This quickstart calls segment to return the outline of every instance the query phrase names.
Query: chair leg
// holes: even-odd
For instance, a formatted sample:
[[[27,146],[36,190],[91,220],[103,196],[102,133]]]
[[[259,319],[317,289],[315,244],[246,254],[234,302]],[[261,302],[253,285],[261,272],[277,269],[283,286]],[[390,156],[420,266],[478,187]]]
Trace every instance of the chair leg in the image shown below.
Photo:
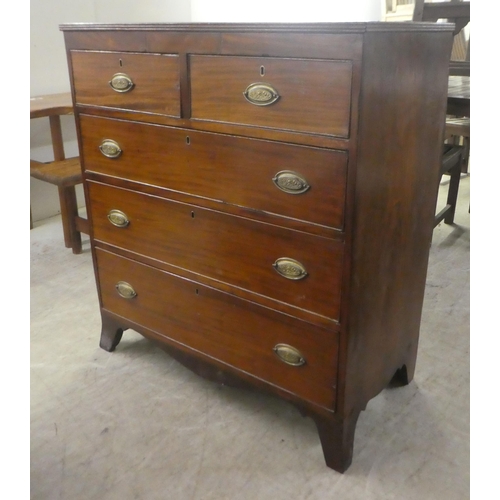
[[[72,248],[73,254],[80,254],[82,251],[81,235],[79,231],[77,231],[75,222],[78,215],[78,209],[77,204],[76,191],[74,186],[70,186],[68,187],[58,187],[60,201],[61,213],[65,245],[68,248]]]
[[[461,173],[468,173],[468,169],[470,145],[470,137],[464,136],[452,136],[450,142],[452,144],[462,146],[464,150],[462,158]]]
[[[462,162],[460,161],[450,171],[450,180],[447,201],[447,205],[450,205],[450,210],[446,214],[444,220],[444,224],[453,224],[456,209],[458,194],[460,179],[461,178]]]
[[[470,142],[470,137],[463,137],[464,151],[462,166],[461,171],[463,173],[468,173],[469,163]]]

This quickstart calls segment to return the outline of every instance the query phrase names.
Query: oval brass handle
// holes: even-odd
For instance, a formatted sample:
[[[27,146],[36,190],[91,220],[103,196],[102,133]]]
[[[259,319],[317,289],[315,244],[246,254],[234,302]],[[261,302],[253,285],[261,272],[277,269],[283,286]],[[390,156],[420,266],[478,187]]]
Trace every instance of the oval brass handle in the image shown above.
[[[259,106],[265,106],[270,105],[277,101],[280,97],[276,89],[274,89],[271,85],[264,83],[256,82],[258,83],[251,83],[243,93],[246,100],[252,104]]]
[[[123,73],[116,73],[108,83],[115,92],[124,93],[132,90],[135,85],[131,78],[127,75]]]
[[[273,264],[274,269],[282,276],[288,279],[293,280],[300,280],[305,278],[308,274],[304,266],[299,262],[293,259],[288,258],[284,257],[276,260]]]
[[[103,155],[107,157],[112,159],[117,158],[122,154],[122,149],[116,141],[110,139],[106,139],[99,145],[99,149]]]
[[[288,194],[300,194],[304,193],[309,190],[310,186],[304,177],[297,173],[292,171],[279,171],[272,180],[277,187],[284,192]]]
[[[119,294],[122,298],[128,299],[132,299],[138,295],[130,284],[124,281],[119,281],[115,286]]]
[[[304,365],[307,362],[299,350],[289,345],[285,344],[278,344],[272,349],[281,361],[291,366],[295,366],[296,367]]]
[[[120,228],[124,228],[128,226],[130,222],[127,216],[124,212],[121,211],[116,209],[111,209],[113,210],[110,210],[107,216],[108,220],[115,226]]]

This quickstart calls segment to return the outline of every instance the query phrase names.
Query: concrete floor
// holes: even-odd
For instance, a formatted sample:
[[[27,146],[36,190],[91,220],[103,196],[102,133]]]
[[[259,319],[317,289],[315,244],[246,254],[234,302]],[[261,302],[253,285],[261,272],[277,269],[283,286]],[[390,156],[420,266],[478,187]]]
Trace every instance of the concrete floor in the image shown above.
[[[37,223],[31,233],[31,500],[166,500],[289,500],[304,499],[379,500],[456,500],[469,498],[469,177],[462,178],[459,207],[454,226],[440,225],[435,229],[431,251],[415,381],[405,388],[387,389],[371,401],[359,419],[356,432],[353,464],[343,476],[325,466],[315,425],[289,404],[268,396],[215,385],[191,373],[138,334],[128,329],[114,354],[99,349],[100,320],[88,239],[82,255],[74,255],[63,246],[60,219],[56,217]]]

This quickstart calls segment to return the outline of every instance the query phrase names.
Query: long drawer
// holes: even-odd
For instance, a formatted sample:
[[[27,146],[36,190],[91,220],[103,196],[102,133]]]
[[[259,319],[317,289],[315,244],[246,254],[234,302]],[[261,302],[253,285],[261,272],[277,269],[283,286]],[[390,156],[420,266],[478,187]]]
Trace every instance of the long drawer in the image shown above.
[[[349,137],[351,103],[352,67],[351,61],[342,61],[261,57],[218,56],[190,55],[191,113],[192,119],[214,121],[324,135],[343,137]]]
[[[347,165],[347,153],[338,151],[220,135],[83,115],[80,121],[84,163],[86,170],[166,188],[203,197],[339,229],[343,229]],[[109,153],[100,150],[108,144],[114,145],[109,141],[114,141],[116,150]]]
[[[71,59],[76,103],[160,114],[176,117],[180,117],[180,80],[179,57],[175,54],[147,54],[119,52],[71,51]]]
[[[184,345],[315,403],[331,408],[334,402],[337,369],[338,335],[236,298],[232,296],[96,248],[97,270],[103,308],[144,326],[166,337],[175,343]]]
[[[257,302],[270,299],[335,320],[339,318],[340,293],[343,253],[343,243],[339,240],[324,238],[231,215],[99,183],[89,181],[90,206],[95,239],[164,262],[168,264],[253,293]]]

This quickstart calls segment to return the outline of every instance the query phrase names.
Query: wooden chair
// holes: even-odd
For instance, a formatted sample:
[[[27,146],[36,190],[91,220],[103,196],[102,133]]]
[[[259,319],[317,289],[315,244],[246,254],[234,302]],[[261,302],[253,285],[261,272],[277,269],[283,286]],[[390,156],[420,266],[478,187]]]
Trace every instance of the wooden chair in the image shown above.
[[[34,178],[57,186],[59,195],[65,246],[72,249],[74,254],[79,254],[82,250],[81,233],[89,234],[89,227],[88,220],[79,216],[77,202],[75,186],[82,183],[82,175],[79,157],[65,158],[64,148],[61,127],[60,116],[73,114],[73,108],[70,93],[34,97],[30,99],[30,118],[49,117],[54,160],[46,163],[30,160],[30,175]]]
[[[435,217],[435,226],[443,221],[448,224],[453,224],[461,174],[468,171],[470,145],[470,111],[467,111],[467,116],[462,116],[465,111],[449,106],[445,127],[445,144],[443,150],[443,158],[441,175],[449,175],[450,179],[447,204]],[[466,39],[464,29],[470,22],[470,2],[464,2],[460,0],[454,0],[446,2],[425,2],[425,0],[415,0],[415,4],[413,16],[413,22],[436,22],[441,19],[455,23],[454,40],[449,67],[449,77],[470,77],[470,38]]]
[[[455,24],[454,41],[450,63],[450,74],[455,75],[470,76],[470,40],[466,39],[464,28],[470,23],[470,1],[455,0],[440,2],[425,2],[425,0],[415,0],[415,4],[413,16],[413,21],[418,22],[436,22],[439,20],[444,20]]]

